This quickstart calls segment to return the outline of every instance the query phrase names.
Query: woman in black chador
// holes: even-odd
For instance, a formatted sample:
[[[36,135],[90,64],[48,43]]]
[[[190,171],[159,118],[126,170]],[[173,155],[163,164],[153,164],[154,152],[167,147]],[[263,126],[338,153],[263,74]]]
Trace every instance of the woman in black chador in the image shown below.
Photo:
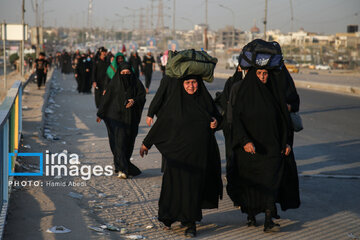
[[[119,178],[126,178],[138,175],[142,172],[129,161],[133,151],[135,139],[138,133],[138,127],[145,101],[145,90],[141,82],[135,76],[131,70],[130,64],[123,62],[119,64],[119,65],[115,75],[107,86],[107,90],[102,98],[97,114],[97,122],[100,122],[102,118],[106,125],[108,133],[111,150],[114,156],[115,171],[118,175]]]
[[[285,92],[281,83],[285,80],[284,75],[281,71],[273,72],[263,69],[250,69],[240,87],[231,100],[233,104],[232,109],[232,127],[233,167],[237,171],[237,176],[227,180],[232,187],[226,189],[234,204],[241,207],[242,212],[247,213],[248,217],[248,226],[256,226],[256,221],[255,216],[261,212],[265,212],[264,232],[269,232],[280,231],[280,225],[273,222],[272,217],[277,215],[276,210],[275,203],[279,202],[283,210],[299,207],[300,202],[298,192],[297,177],[296,169],[290,173],[286,167],[289,156],[294,156],[291,154],[291,146],[292,127],[286,102]],[[294,186],[292,191],[289,195],[281,189],[290,189],[283,185]],[[284,175],[288,179],[295,182],[284,182]],[[296,174],[294,178],[288,175]]]
[[[168,162],[164,172],[159,204],[159,210],[158,217],[159,221],[163,222],[166,228],[170,229],[173,222],[180,221],[185,228],[186,226],[185,235],[192,237],[196,236],[196,227],[195,222],[202,219],[202,209],[218,208],[218,201],[222,196],[222,187],[220,157],[217,143],[214,134],[216,128],[221,118],[209,93],[199,76],[188,76],[181,79],[174,79],[176,85],[173,93],[167,103],[163,106],[162,113],[162,117],[158,118],[146,137],[140,150],[140,156],[146,155],[148,150],[154,144]]]

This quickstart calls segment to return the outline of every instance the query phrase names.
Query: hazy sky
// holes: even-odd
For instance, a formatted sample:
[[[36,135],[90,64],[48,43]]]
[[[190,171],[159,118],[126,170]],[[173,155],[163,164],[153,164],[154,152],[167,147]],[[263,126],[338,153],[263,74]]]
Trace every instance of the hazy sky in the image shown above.
[[[329,34],[340,32],[345,32],[348,24],[360,24],[360,0],[292,0],[293,8],[293,31],[298,30],[301,26],[307,31]],[[235,16],[235,26],[243,30],[249,30],[255,23],[263,31],[265,0],[208,0],[208,22],[211,30],[216,30],[227,25],[233,25],[233,19],[232,12]],[[83,27],[87,24],[88,0],[25,0],[26,11],[24,20],[30,25],[35,25],[35,13],[33,9],[35,2],[39,2],[39,11],[44,1],[44,12],[45,26]],[[150,12],[151,0],[93,0],[93,26],[102,27],[113,27],[119,30],[124,26],[131,29],[134,23],[133,11],[123,8],[138,9],[143,8],[144,27],[150,27]],[[205,0],[176,0],[176,29],[191,29],[193,24],[205,23]],[[283,32],[291,31],[291,15],[290,0],[268,0],[268,29],[279,29]],[[21,0],[0,0],[0,20],[10,23],[21,23]],[[173,0],[163,0],[164,10],[164,20],[165,26],[172,27]],[[154,27],[157,23],[157,6],[160,0],[153,0],[154,10]],[[136,10],[135,27],[139,27],[140,10]],[[219,6],[219,4],[231,9],[230,10]],[[147,15],[145,9],[149,9]],[[126,16],[121,18],[118,16]]]

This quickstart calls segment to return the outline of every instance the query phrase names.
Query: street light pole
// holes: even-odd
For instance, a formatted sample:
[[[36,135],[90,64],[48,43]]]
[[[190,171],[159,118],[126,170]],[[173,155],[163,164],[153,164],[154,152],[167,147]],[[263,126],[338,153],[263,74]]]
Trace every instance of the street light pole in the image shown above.
[[[7,64],[6,57],[6,40],[7,36],[6,27],[7,29],[6,24],[5,19],[2,26],[3,26],[2,38],[3,42],[4,61],[4,90],[7,91],[7,72],[6,65]]]
[[[235,14],[233,10],[232,9],[221,4],[219,4],[219,7],[221,7],[230,11],[232,15],[233,19],[233,28],[232,41],[232,45],[234,48],[235,42],[235,31],[236,33],[235,28]]]
[[[25,26],[24,21],[25,5],[25,0],[22,0],[22,33],[21,48],[20,53],[21,51],[20,57],[21,65],[20,63],[21,76],[24,76],[24,52],[25,36]]]
[[[208,0],[205,0],[205,22],[204,37],[204,49],[207,50],[208,48],[208,40],[207,36],[208,24]]]
[[[173,0],[173,20],[172,25],[173,31],[172,29],[173,40],[175,40],[176,36],[175,25],[175,21],[176,15],[175,17],[176,11],[176,0]]]
[[[267,20],[267,8],[268,2],[269,1],[265,0],[265,12],[264,23],[263,21],[264,25],[264,39],[266,42],[266,34]]]

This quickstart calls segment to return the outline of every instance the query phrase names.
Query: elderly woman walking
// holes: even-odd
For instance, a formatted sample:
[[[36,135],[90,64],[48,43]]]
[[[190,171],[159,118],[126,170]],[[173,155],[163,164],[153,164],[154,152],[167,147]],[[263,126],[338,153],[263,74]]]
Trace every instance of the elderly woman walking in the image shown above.
[[[234,167],[237,172],[237,177],[231,179],[232,189],[227,189],[230,197],[236,205],[241,207],[242,212],[247,213],[248,217],[248,226],[256,226],[256,220],[255,216],[259,213],[264,212],[265,216],[264,231],[269,232],[280,231],[280,225],[273,222],[272,217],[277,215],[275,203],[279,201],[279,192],[284,174],[284,162],[291,151],[291,124],[289,114],[286,103],[285,92],[281,85],[282,79],[277,79],[285,76],[263,68],[252,68],[248,72],[241,85],[231,100],[233,104],[232,109],[232,135],[233,159]]]
[[[176,85],[173,93],[162,110],[162,117],[157,120],[144,140],[140,150],[141,157],[148,152],[152,145],[155,145],[161,153],[167,160],[167,164],[164,172],[159,202],[159,208],[158,219],[164,224],[166,229],[171,229],[172,222],[180,221],[183,227],[186,227],[185,236],[192,237],[196,237],[196,227],[195,222],[202,220],[202,209],[217,208],[219,199],[222,195],[222,188],[220,158],[218,147],[214,134],[221,117],[217,110],[213,101],[200,76],[185,76],[178,79],[174,79]]]

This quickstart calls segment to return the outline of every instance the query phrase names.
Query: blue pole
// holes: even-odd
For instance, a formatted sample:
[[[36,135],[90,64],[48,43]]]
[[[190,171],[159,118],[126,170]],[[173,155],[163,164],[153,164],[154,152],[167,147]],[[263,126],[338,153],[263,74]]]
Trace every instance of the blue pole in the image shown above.
[[[7,119],[5,125],[4,123],[3,132],[3,175],[3,198],[3,202],[7,202],[8,200],[8,163],[9,145],[9,119]]]
[[[22,131],[22,96],[23,88],[23,84],[21,84],[19,91],[19,101],[18,99],[19,103],[19,112],[18,117],[19,123],[18,127],[19,125],[19,143],[20,143]]]

